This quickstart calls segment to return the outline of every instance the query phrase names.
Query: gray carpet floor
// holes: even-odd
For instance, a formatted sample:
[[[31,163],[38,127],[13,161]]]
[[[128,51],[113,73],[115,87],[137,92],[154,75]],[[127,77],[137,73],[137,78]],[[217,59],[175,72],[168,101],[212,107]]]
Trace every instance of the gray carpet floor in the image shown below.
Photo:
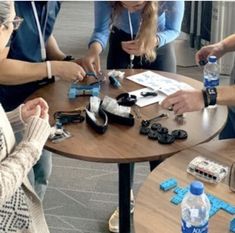
[[[44,201],[44,207],[47,221],[49,225],[51,233],[108,233],[108,220],[110,215],[117,205],[118,199],[118,176],[116,164],[106,164],[81,161],[67,158],[57,155],[53,155],[53,170],[48,189]],[[93,25],[93,2],[76,2],[63,2],[61,11],[56,24],[54,34],[62,50],[67,54],[71,54],[77,57],[81,57],[86,53],[88,41],[92,31]],[[135,170],[134,194],[138,193],[138,189],[149,173],[148,163],[138,163]],[[188,68],[178,67],[178,73],[200,80],[202,75],[202,70],[196,67]],[[104,53],[101,60],[104,68],[106,51]]]

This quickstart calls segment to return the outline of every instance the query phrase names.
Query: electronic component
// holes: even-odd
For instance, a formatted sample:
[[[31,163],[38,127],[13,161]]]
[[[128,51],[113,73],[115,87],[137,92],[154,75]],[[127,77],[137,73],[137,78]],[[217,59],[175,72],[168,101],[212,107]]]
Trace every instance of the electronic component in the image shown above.
[[[201,156],[197,156],[199,157],[194,158],[189,164],[187,168],[187,172],[204,181],[206,181],[212,183],[217,183],[221,181],[224,177],[228,175],[228,167],[224,166],[213,161],[207,159]]]

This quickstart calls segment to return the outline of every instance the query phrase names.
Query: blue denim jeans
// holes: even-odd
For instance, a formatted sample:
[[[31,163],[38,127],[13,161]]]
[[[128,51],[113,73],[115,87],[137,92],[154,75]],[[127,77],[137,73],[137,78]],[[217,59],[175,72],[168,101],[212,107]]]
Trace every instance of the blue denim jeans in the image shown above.
[[[235,111],[230,108],[228,108],[228,116],[226,124],[224,128],[219,135],[219,138],[220,140],[223,139],[235,138]]]
[[[52,170],[52,153],[46,150],[43,150],[39,160],[38,161],[33,167],[29,173],[28,176],[30,182],[33,187],[34,187],[35,191],[41,200],[43,200],[48,184],[48,180],[51,174]],[[22,139],[23,136],[21,132],[15,134],[16,138],[16,141],[19,143]]]

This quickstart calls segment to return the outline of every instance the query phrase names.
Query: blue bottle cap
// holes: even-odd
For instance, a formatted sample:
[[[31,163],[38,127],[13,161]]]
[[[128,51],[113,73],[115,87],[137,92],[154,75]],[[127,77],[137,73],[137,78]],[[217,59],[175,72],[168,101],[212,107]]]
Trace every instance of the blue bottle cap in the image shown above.
[[[204,187],[203,183],[199,181],[193,181],[190,185],[190,192],[195,195],[201,195],[203,193]]]
[[[217,61],[217,57],[215,56],[209,56],[209,57],[208,61],[212,63],[215,63]]]

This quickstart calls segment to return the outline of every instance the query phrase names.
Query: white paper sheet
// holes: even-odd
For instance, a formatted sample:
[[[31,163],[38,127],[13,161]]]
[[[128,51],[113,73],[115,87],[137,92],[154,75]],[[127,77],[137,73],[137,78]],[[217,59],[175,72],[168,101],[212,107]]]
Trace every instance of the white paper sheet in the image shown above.
[[[166,95],[169,95],[174,93],[179,90],[192,89],[193,89],[191,86],[185,83],[176,81],[177,80],[170,79],[158,74],[151,71],[145,71],[147,72],[140,73],[135,75],[129,76],[126,78],[132,81],[142,85],[150,88],[153,90],[157,90],[161,92]]]
[[[141,94],[141,92],[152,92],[153,90],[154,89],[146,88],[141,88],[143,89],[134,90],[136,91],[129,92],[129,94],[134,95],[138,98],[137,99],[136,105],[140,107],[142,107],[152,104],[160,102],[166,97],[164,94],[158,92],[158,95],[156,96],[151,96],[143,97]]]

